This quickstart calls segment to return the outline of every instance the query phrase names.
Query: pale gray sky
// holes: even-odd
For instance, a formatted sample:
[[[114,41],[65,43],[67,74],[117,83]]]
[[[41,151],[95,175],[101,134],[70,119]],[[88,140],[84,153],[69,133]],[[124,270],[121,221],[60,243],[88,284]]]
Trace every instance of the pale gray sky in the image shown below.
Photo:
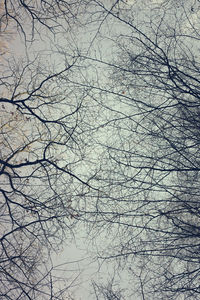
[[[23,57],[26,51],[31,57],[41,50],[47,53],[58,46],[64,49],[68,47],[69,39],[74,40],[80,48],[83,47],[84,51],[90,50],[92,57],[97,57],[107,61],[116,54],[113,53],[114,45],[112,38],[116,36],[119,32],[123,33],[128,29],[121,27],[119,22],[112,20],[107,21],[107,18],[99,28],[99,24],[94,25],[93,23],[89,24],[81,29],[77,29],[77,36],[73,36],[74,32],[66,34],[67,36],[58,35],[51,45],[48,37],[44,37],[43,42],[39,39],[35,41],[25,49],[23,42],[23,37],[17,36],[9,42],[9,47],[10,51],[8,56],[14,55],[16,60],[20,57]],[[112,274],[114,266],[112,263],[107,266],[106,262],[100,270],[97,260],[95,262],[95,248],[88,249],[84,239],[87,235],[87,231],[83,228],[79,228],[76,233],[76,243],[72,241],[68,244],[67,240],[60,253],[53,256],[54,265],[58,265],[65,263],[63,272],[64,276],[69,277],[69,282],[72,281],[74,286],[72,290],[74,295],[75,300],[93,300],[95,296],[90,294],[91,290],[91,279],[98,280],[100,278],[104,281],[109,272]],[[153,8],[161,7],[158,14],[162,11],[162,6],[167,2],[164,0],[143,1],[131,0],[127,0],[126,3],[120,3],[123,13],[130,13],[130,9],[137,10],[137,22],[140,23],[142,18],[151,15]],[[194,28],[199,28],[198,19],[199,21],[200,8],[198,3],[194,1],[194,5],[195,9],[194,13],[189,12],[186,1],[182,1],[185,5],[181,11],[183,31],[189,34]],[[94,79],[98,78],[103,87],[106,85],[107,77],[107,73],[103,70],[99,72],[97,64],[95,63],[90,68],[88,72],[88,79]],[[47,59],[47,63],[55,63],[57,69],[62,68],[64,64],[64,56],[59,57],[57,53],[53,53],[51,57]],[[96,139],[102,142],[108,141],[113,133],[102,128],[97,132]],[[96,240],[98,248],[104,248],[107,241],[111,244],[112,239],[106,241],[106,237],[102,233],[101,238]],[[124,271],[124,277],[121,277],[121,286],[126,288],[126,271]],[[99,154],[99,150],[93,149],[88,157],[92,156],[96,158]],[[111,115],[104,116],[97,121],[98,125]],[[126,300],[141,300],[132,297]],[[100,34],[96,35],[97,27]],[[72,47],[69,47],[68,51],[71,52]],[[123,106],[124,112],[128,108]],[[110,1],[105,3],[111,5]],[[120,107],[115,108],[122,111]],[[113,104],[111,98],[110,105]],[[83,172],[86,170],[83,167]],[[4,95],[7,93],[3,91]],[[90,47],[92,41],[92,47]],[[97,77],[103,75],[103,77]]]

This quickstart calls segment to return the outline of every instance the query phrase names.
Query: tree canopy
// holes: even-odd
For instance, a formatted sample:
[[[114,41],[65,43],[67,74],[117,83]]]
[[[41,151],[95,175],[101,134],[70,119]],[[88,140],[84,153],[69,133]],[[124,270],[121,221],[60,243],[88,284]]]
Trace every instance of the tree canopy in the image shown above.
[[[142,1],[64,1],[8,1],[1,2],[0,17],[0,35],[2,39],[0,50],[2,70],[0,80],[1,89],[0,102],[0,151],[1,233],[0,293],[2,299],[72,299],[69,281],[65,278],[59,279],[51,259],[52,253],[60,251],[65,240],[79,239],[82,230],[88,246],[88,253],[92,253],[100,264],[107,265],[110,275],[107,282],[98,278],[91,282],[91,299],[133,299],[137,294],[137,299],[198,299],[200,294],[199,283],[200,216],[199,192],[199,125],[200,99],[199,25],[200,1],[175,1],[167,0]],[[23,53],[13,55],[13,47]]]

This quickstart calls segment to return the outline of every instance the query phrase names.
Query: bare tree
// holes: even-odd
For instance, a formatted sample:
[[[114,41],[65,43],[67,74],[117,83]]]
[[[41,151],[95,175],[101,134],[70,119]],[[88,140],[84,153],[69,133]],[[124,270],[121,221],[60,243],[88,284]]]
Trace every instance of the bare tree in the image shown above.
[[[5,1],[1,3],[0,22],[0,35],[6,40],[9,35],[9,27],[16,33],[22,34],[25,39],[23,57],[17,56],[13,58],[8,54],[4,55],[3,50],[5,44],[1,45],[2,70],[0,78],[1,93],[0,98],[0,205],[1,209],[0,250],[1,255],[0,268],[0,295],[2,299],[71,299],[70,292],[71,282],[63,278],[59,278],[57,268],[55,271],[51,256],[53,251],[59,251],[66,238],[70,243],[74,238],[74,229],[81,215],[77,212],[78,198],[84,199],[91,188],[89,180],[93,172],[85,169],[89,162],[87,148],[91,143],[90,130],[93,118],[88,110],[87,89],[71,83],[73,79],[79,77],[81,60],[78,53],[69,50],[65,50],[56,43],[56,53],[51,52],[54,43],[51,39],[50,49],[43,53],[41,49],[27,48],[27,41],[31,41],[33,46],[36,37],[42,40],[50,37],[49,30],[57,39],[56,33],[67,32],[70,26],[76,21],[77,13],[82,14],[79,3],[38,1],[31,3],[20,1]]]
[[[91,87],[91,94],[101,108],[101,123],[97,128],[101,134],[95,141],[102,152],[101,163],[97,176],[91,179],[91,184],[98,187],[97,199],[87,209],[90,216],[91,231],[105,241],[104,245],[99,241],[99,258],[112,259],[128,267],[133,263],[140,268],[139,257],[146,258],[146,282],[141,281],[144,295],[149,299],[179,299],[181,295],[187,298],[199,299],[199,276],[199,170],[199,63],[198,54],[199,33],[194,23],[190,27],[185,26],[192,14],[188,15],[185,7],[174,7],[173,10],[157,8],[148,15],[146,10],[144,21],[140,21],[134,12],[125,15],[125,9],[113,7],[109,9],[101,2],[97,2],[103,11],[105,23],[100,24],[96,40],[101,39],[104,24],[115,24],[106,35],[115,52],[114,59],[106,58],[102,53],[84,57],[87,61],[94,64],[108,76],[109,80],[105,82],[97,75],[97,80],[84,84]],[[108,232],[105,239],[103,228]]]
[[[1,16],[0,23],[4,25],[0,27],[2,31],[10,25],[10,21],[20,34],[24,37],[25,41],[33,41],[35,37],[35,34],[44,37],[45,30],[54,34],[65,31],[66,32],[71,29],[76,22],[81,25],[79,18],[84,11],[83,2],[81,5],[81,1],[40,1],[18,1],[8,0],[2,1],[1,8]],[[41,30],[44,32],[41,34]]]
[[[8,70],[4,69],[4,73],[1,78],[1,86],[4,94],[0,99],[1,110],[0,129],[0,159],[1,167],[0,171],[1,195],[0,205],[1,209],[0,249],[1,255],[0,273],[1,299],[63,299],[65,289],[59,291],[49,262],[51,251],[58,251],[62,242],[67,236],[70,240],[73,236],[73,226],[78,222],[79,216],[75,210],[77,197],[83,197],[90,186],[80,170],[80,166],[85,164],[85,150],[87,145],[89,124],[83,122],[82,115],[86,115],[87,105],[84,101],[87,91],[74,90],[74,86],[70,84],[68,77],[73,78],[73,69],[77,62],[76,58],[72,58],[71,62],[65,62],[67,66],[57,71],[43,64],[41,60],[26,58],[19,64],[13,60],[8,60]]]
[[[120,290],[117,290],[116,292],[116,288],[112,285],[114,285],[114,278],[106,285],[105,285],[94,282],[92,284],[94,292],[94,294],[97,300],[103,299],[106,300],[122,300],[122,294]]]
[[[198,57],[199,32],[190,4],[172,6],[172,1],[163,1],[165,5],[161,6],[156,3],[150,11],[145,6],[146,1],[141,8],[136,0],[131,7],[127,1],[91,1],[82,3],[88,7],[85,14],[83,36],[88,29],[90,34],[83,47],[81,39],[68,51],[59,44],[56,49],[59,60],[49,59],[50,63],[43,63],[44,54],[30,55],[19,63],[14,60],[8,60],[8,68],[3,71],[0,82],[3,92],[0,101],[2,115],[1,120],[1,217],[2,297],[10,299],[36,299],[40,297],[53,299],[65,297],[54,292],[51,266],[46,270],[44,266],[52,249],[58,249],[63,240],[79,221],[88,226],[90,239],[95,235],[99,258],[112,260],[120,267],[130,271],[129,281],[136,280],[135,290],[141,299],[179,299],[182,294],[186,298],[199,299],[199,170],[199,71],[200,65]],[[62,25],[75,17],[79,7],[78,3],[36,1],[34,8],[32,3],[5,1],[3,19],[5,24],[10,17],[27,38],[26,26],[31,20],[31,41],[41,25],[54,33],[62,31]],[[93,284],[96,299],[122,299],[122,292],[115,291],[115,282],[107,285]],[[7,289],[10,279],[13,285]],[[138,272],[132,269],[133,263]]]

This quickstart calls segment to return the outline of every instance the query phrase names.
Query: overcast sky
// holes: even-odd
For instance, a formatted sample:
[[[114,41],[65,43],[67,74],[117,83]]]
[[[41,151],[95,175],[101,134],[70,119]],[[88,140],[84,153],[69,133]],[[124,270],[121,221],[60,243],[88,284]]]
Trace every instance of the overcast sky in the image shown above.
[[[84,49],[85,53],[89,52],[92,57],[101,58],[106,61],[108,61],[115,56],[113,42],[111,38],[116,36],[119,32],[124,33],[127,29],[117,21],[107,17],[99,28],[99,24],[94,25],[93,23],[87,25],[82,28],[73,29],[72,33],[66,33],[66,36],[58,35],[54,41],[45,36],[43,40],[35,40],[33,44],[27,44],[26,50],[23,41],[23,37],[16,36],[16,38],[8,41],[9,49],[9,56],[14,55],[16,60],[23,57],[26,51],[31,58],[39,51],[43,51],[50,52],[52,48],[55,51],[56,47],[64,48],[68,47],[70,53],[69,40],[74,40],[78,47]],[[105,281],[106,277],[114,272],[114,266],[111,262],[108,266],[105,262],[101,267],[95,259],[95,247],[87,249],[88,245],[84,242],[87,235],[86,229],[78,227],[76,231],[76,241],[67,241],[60,253],[54,255],[53,258],[54,265],[66,264],[60,267],[69,279],[72,283],[74,296],[75,300],[93,300],[95,295],[91,295],[91,279]],[[133,8],[138,24],[142,21],[141,19],[151,15],[153,7],[157,9],[159,3],[158,15],[162,13],[162,4],[166,2],[161,0],[145,1],[128,0],[123,3],[118,3],[123,12],[128,14]],[[187,13],[187,4],[185,3],[186,18],[182,24],[187,34],[192,29],[194,23],[196,25],[199,19],[199,14],[198,1],[194,2],[194,7],[197,7],[192,14]],[[54,52],[48,59],[55,64],[57,69],[62,68],[64,63],[63,57]],[[99,130],[96,138],[101,141],[109,139],[109,133],[106,128],[105,130]],[[107,72],[102,69],[103,77],[99,79],[105,87],[107,79]],[[88,76],[95,79],[97,74],[91,72],[97,67],[93,65],[88,69],[90,70]],[[126,278],[120,277],[122,288],[126,287]],[[102,235],[102,243],[106,243],[106,237]],[[107,5],[111,5],[110,1],[105,1]],[[120,275],[127,276],[126,271]],[[102,248],[100,244],[96,247]],[[136,8],[139,13],[135,13]],[[94,150],[93,155],[97,155]],[[96,242],[100,243],[99,238]],[[77,33],[74,37],[74,35],[77,29]],[[95,33],[99,30],[98,35]],[[124,110],[128,109],[123,106]],[[140,299],[130,298],[134,300]],[[121,110],[117,107],[115,108]]]

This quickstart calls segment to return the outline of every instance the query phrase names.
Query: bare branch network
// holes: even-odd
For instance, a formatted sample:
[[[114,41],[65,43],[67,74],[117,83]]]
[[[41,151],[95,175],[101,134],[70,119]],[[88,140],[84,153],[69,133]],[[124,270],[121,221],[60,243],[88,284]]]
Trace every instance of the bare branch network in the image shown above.
[[[109,276],[92,278],[88,299],[123,300],[199,299],[200,251],[200,176],[200,87],[199,33],[200,1],[162,1],[110,1],[106,0],[78,1],[38,1],[18,1],[6,0],[0,3],[0,63],[1,67],[0,88],[0,292],[0,298],[12,300],[37,299],[60,300],[77,298],[72,282],[55,270],[52,254],[60,251],[66,241],[70,243],[85,236],[84,247],[102,265],[107,267]],[[13,44],[22,54],[13,54]]]

